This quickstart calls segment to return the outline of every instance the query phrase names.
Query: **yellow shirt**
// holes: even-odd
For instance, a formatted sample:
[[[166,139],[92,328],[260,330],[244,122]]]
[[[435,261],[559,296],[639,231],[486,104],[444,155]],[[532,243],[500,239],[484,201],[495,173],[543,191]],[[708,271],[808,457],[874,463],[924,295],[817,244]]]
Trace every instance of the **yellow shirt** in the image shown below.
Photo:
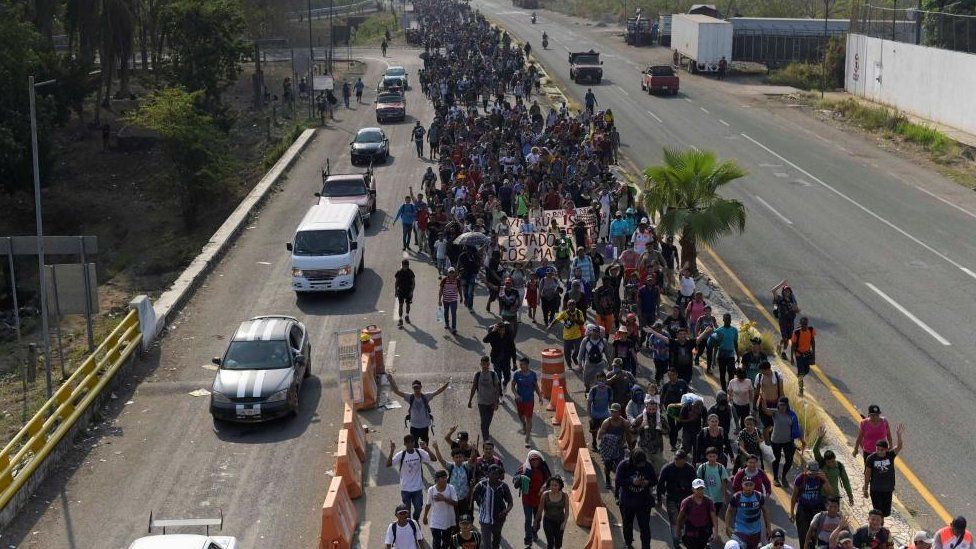
[[[563,323],[563,340],[569,340],[578,339],[582,337],[582,326],[584,322],[583,315],[575,308],[572,312],[564,310],[556,315],[555,320],[559,321]]]

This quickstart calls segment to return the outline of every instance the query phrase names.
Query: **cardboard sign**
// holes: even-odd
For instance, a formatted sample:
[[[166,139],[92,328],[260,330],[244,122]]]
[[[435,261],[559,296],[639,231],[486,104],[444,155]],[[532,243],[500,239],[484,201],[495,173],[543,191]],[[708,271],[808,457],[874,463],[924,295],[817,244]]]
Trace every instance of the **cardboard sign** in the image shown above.
[[[548,232],[520,233],[514,232],[507,236],[498,236],[497,240],[502,256],[502,261],[507,263],[522,262],[540,262],[544,259],[551,262],[555,260],[555,251],[557,236]]]

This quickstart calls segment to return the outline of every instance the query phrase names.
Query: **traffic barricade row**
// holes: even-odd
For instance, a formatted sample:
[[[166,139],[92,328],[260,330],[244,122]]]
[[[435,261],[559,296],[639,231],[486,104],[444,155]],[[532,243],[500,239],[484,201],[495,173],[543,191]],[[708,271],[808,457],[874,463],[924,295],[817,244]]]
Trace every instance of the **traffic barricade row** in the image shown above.
[[[573,482],[570,494],[570,508],[577,525],[590,527],[594,520],[594,514],[597,508],[603,505],[595,467],[589,450],[585,447],[578,450],[578,454],[573,476]]]

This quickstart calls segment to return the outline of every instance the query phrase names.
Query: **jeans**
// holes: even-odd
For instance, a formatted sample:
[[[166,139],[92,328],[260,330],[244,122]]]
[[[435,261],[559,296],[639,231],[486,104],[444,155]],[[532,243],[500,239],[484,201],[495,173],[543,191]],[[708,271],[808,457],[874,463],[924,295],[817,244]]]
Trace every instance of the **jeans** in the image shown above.
[[[546,545],[547,549],[562,549],[563,536],[564,532],[562,528],[562,522],[545,518],[543,518],[542,523],[543,530],[546,538]]]
[[[489,440],[490,427],[495,410],[493,405],[488,405],[478,404],[478,409],[479,411],[482,440]]]
[[[446,327],[452,330],[456,330],[458,301],[443,302],[444,316],[444,322]]]
[[[735,363],[735,355],[725,356],[720,355],[717,359],[718,368],[720,376],[720,382],[723,390],[727,390],[727,380],[730,381],[734,377]]]
[[[563,340],[564,360],[567,368],[571,368],[574,363],[577,363],[577,354],[581,338]]]
[[[412,515],[414,520],[420,520],[421,510],[424,504],[424,490],[410,491],[405,491],[401,490],[401,502],[408,507],[413,506],[413,510]]]
[[[418,157],[423,157],[423,152],[424,144],[422,140],[415,140],[416,149],[417,151]]]
[[[534,516],[536,509],[535,507],[526,505],[523,502],[524,522],[524,536],[523,540],[526,545],[531,545],[536,536],[534,526]]]
[[[638,506],[622,505],[620,508],[623,531],[625,544],[629,546],[633,543],[633,529],[635,518],[639,529],[642,549],[650,549],[651,543],[650,514],[650,507],[642,505]]]
[[[733,406],[734,415],[736,419],[738,426],[740,430],[744,428],[744,424],[745,418],[749,416],[751,412],[751,408],[749,404],[742,405],[734,404],[733,402],[732,408]]]
[[[503,392],[504,392],[510,381],[512,376],[510,358],[506,357],[505,358],[497,361],[493,360],[492,362],[493,368],[497,375],[499,380],[500,380]]]
[[[488,524],[481,521],[481,534],[482,538],[481,549],[499,549],[502,538],[502,533],[504,524],[504,520],[499,520],[497,518],[493,524]]]
[[[772,450],[774,458],[772,464],[774,479],[779,478],[785,479],[787,474],[792,467],[796,448],[794,442],[791,441],[787,443],[771,443]],[[783,465],[782,478],[779,474],[780,459],[783,459]]]
[[[805,540],[811,523],[814,516],[821,511],[824,510],[824,506],[814,507],[808,507],[801,504],[797,506],[795,514],[795,522],[798,534],[798,539]]]
[[[476,284],[476,276],[471,276],[462,278],[462,284],[463,300],[466,306],[470,309],[473,307],[474,292]]]
[[[439,529],[431,528],[432,549],[451,549],[450,530],[448,529]]]
[[[402,241],[402,245],[403,249],[407,249],[410,245],[411,240],[411,236],[413,232],[413,223],[402,223],[403,234]]]

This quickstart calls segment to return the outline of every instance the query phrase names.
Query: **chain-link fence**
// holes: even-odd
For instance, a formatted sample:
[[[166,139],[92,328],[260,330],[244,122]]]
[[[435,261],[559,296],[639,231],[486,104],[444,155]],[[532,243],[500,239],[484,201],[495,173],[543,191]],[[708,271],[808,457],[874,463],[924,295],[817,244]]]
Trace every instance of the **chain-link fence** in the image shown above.
[[[976,53],[976,15],[953,13],[949,11],[934,11],[920,10],[914,7],[906,8],[899,8],[896,1],[895,7],[866,4],[861,6],[853,32],[873,37],[969,53]],[[946,10],[960,9],[961,2],[952,2],[943,7]]]

